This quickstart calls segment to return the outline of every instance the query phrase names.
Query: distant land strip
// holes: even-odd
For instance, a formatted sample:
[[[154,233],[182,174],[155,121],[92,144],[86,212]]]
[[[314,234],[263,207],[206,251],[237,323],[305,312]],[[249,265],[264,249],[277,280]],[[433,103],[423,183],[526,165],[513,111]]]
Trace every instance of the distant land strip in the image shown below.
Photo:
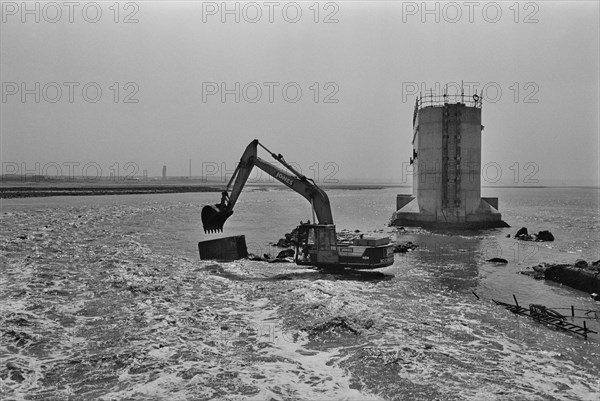
[[[150,194],[173,193],[206,192],[219,192],[223,190],[215,187],[192,185],[154,185],[148,186],[136,185],[134,186],[96,186],[64,187],[63,186],[53,187],[44,186],[42,187],[0,187],[0,199],[59,196],[85,196],[108,195]]]

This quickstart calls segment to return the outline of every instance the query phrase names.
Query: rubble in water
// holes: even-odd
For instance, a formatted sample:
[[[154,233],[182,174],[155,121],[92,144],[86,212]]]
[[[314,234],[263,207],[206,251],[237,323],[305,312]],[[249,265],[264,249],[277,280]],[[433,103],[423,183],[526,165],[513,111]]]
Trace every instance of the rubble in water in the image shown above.
[[[600,293],[600,260],[589,264],[583,260],[578,260],[573,264],[558,264],[544,263],[532,267],[533,271],[525,271],[520,273],[531,276],[536,279],[546,279],[569,286],[576,289],[590,293]]]
[[[394,247],[394,253],[405,253],[410,252],[417,248],[419,246],[418,245],[411,243],[413,242],[407,241],[409,242],[396,244]]]
[[[546,230],[537,232],[539,234],[529,234],[526,227],[522,227],[522,228],[518,230],[514,237],[519,240],[525,241],[544,242],[551,242],[555,239],[552,233]]]

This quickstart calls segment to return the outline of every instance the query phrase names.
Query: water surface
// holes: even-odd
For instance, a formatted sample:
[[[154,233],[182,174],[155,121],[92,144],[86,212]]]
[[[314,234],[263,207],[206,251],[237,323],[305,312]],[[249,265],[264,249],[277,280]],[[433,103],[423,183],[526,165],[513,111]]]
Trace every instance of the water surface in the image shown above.
[[[600,342],[597,334],[586,341],[514,315],[490,302],[492,298],[511,303],[513,293],[523,305],[539,303],[552,307],[599,311],[599,304],[581,291],[516,274],[541,262],[572,262],[577,259],[599,260],[598,189],[508,189],[483,189],[486,196],[499,196],[501,213],[512,228],[459,232],[433,232],[417,229],[397,230],[386,226],[395,204],[395,190],[328,190],[338,228],[390,235],[396,240],[420,244],[416,252],[397,254],[394,265],[381,270],[384,276],[348,277],[325,274],[287,264],[269,264],[247,261],[219,263],[198,260],[197,241],[217,237],[203,234],[199,218],[202,204],[218,202],[218,193],[38,198],[2,201],[0,325],[2,332],[0,377],[2,398],[29,399],[286,399],[461,399],[534,400],[567,399],[597,400],[599,394]],[[302,220],[313,219],[306,200],[287,190],[244,191],[222,236],[244,234],[251,252],[273,254],[280,250],[271,245]],[[557,241],[550,243],[522,243],[506,237],[525,225],[530,231],[551,230]],[[510,262],[503,266],[484,261],[492,257],[503,257]],[[588,317],[587,324],[594,330],[600,329],[598,321]]]

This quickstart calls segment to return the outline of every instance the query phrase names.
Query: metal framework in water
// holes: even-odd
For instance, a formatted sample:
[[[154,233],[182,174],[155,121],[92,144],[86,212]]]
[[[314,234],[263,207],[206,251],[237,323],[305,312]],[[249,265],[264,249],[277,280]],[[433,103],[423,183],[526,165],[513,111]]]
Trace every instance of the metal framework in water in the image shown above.
[[[529,309],[520,306],[514,294],[515,305],[506,303],[492,299],[495,304],[505,307],[508,310],[514,313],[531,318],[540,323],[545,323],[561,330],[567,331],[582,336],[587,340],[588,334],[593,333],[598,334],[598,332],[588,329],[585,319],[583,322],[583,326],[581,326],[565,321],[563,317],[558,317],[548,313],[537,305],[530,305]]]

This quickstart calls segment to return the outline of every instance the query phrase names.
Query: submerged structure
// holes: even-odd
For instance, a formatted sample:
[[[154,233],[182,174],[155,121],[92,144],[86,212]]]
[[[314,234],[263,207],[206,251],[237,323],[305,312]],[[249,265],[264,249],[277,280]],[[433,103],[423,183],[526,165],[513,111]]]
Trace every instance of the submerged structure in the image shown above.
[[[508,227],[498,210],[498,198],[481,198],[481,135],[483,128],[481,124],[481,98],[476,94],[471,97],[462,95],[454,96],[429,94],[416,99],[413,117],[413,154],[409,161],[413,168],[413,193],[410,195],[398,194],[396,210],[392,217],[390,225],[403,226],[415,226],[435,228],[481,228]]]

